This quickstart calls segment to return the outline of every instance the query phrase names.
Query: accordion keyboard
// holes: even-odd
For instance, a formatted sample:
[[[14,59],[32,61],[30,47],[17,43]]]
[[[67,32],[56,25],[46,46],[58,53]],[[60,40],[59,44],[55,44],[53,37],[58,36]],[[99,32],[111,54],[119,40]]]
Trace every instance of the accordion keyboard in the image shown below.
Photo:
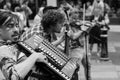
[[[67,80],[71,80],[73,74],[76,68],[76,60],[69,58],[62,52],[59,50],[53,45],[43,38],[42,36],[36,34],[34,35],[30,38],[27,40],[23,42],[19,42],[19,44],[23,46],[25,48],[31,53],[33,53],[37,47],[37,49],[40,49],[40,51],[44,52],[44,53],[46,56],[50,61],[49,61],[46,63],[49,68],[50,68],[55,72],[62,77],[63,77],[63,79]]]
[[[64,73],[58,69],[52,64],[48,62],[45,63],[49,66],[47,67],[51,68],[53,71],[57,72],[58,75],[62,77],[66,80],[71,80],[71,78],[69,77]],[[34,53],[35,51],[29,46],[22,42],[19,42],[20,45],[27,49],[27,51],[31,52],[29,53]]]

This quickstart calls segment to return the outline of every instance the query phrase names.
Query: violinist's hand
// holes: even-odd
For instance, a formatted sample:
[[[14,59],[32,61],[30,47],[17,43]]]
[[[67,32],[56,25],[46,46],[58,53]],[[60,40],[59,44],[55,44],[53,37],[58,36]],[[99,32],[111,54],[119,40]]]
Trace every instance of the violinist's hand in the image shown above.
[[[89,27],[88,27],[84,25],[82,25],[81,28],[82,31],[86,31]]]
[[[94,22],[91,23],[93,27],[94,26],[97,24]]]
[[[66,27],[62,27],[61,32],[61,33],[65,33],[66,31]]]
[[[69,30],[67,33],[67,34],[69,37],[73,37],[73,33],[74,34],[72,30]]]
[[[64,41],[65,39],[65,35],[63,33],[63,35],[58,38],[58,39],[60,43]]]

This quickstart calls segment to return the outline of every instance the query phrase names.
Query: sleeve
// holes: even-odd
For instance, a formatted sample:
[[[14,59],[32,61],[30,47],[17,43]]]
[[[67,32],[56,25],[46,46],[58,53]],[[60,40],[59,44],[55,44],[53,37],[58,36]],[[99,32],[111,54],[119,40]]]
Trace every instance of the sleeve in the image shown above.
[[[11,58],[5,57],[1,60],[1,70],[3,74],[6,79],[7,80],[22,80],[22,77],[21,79],[17,72],[15,68],[14,69],[14,65],[17,63]]]
[[[14,66],[17,64],[17,60],[14,58],[17,57],[16,55],[11,52],[10,48],[9,48],[6,46],[1,46],[0,49],[1,53],[0,51],[0,68],[3,74],[6,79],[7,80],[22,80],[22,78],[20,78],[20,77],[17,72],[17,71]]]
[[[34,25],[39,25],[41,20],[42,20],[42,17],[41,17],[37,15],[36,15],[33,21]]]

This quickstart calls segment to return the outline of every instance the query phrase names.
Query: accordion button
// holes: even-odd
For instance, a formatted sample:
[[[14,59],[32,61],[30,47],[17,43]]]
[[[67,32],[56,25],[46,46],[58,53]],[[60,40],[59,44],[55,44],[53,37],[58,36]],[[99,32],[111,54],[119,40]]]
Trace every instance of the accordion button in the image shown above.
[[[56,60],[57,59],[54,55],[54,59]]]
[[[51,55],[52,58],[55,58],[53,57],[55,56]]]
[[[63,75],[63,72],[59,71],[60,74]]]
[[[44,48],[44,52],[48,52],[45,50]]]
[[[61,62],[57,60],[57,61],[60,65]]]
[[[40,49],[43,47],[39,46]]]
[[[50,55],[49,51],[45,52],[49,55]]]
[[[49,53],[50,56],[53,54]]]
[[[42,51],[45,49],[41,48]]]
[[[65,74],[62,74],[63,77],[66,77]]]
[[[57,72],[60,72],[58,71],[60,70],[56,69]]]
[[[49,54],[50,54],[48,50],[46,53]]]
[[[68,77],[67,80],[70,80]]]
[[[52,66],[54,65],[50,64],[51,67],[54,67]]]
[[[58,59],[55,59],[56,62],[58,62]]]
[[[56,70],[56,67],[52,66],[54,67],[52,68]]]
[[[60,63],[61,66],[64,64]]]
[[[48,63],[49,66],[52,66],[50,65],[52,64]]]

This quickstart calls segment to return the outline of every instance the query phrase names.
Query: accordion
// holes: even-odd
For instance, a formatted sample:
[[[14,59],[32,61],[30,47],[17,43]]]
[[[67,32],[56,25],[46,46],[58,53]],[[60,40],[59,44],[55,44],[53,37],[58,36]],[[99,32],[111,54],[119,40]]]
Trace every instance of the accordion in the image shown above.
[[[26,40],[23,42],[19,42],[19,45],[23,47],[28,51],[31,53],[34,53],[32,52],[36,51],[36,49],[41,51],[44,52],[44,53],[46,56],[48,60],[47,63],[45,63],[47,66],[46,70],[47,68],[48,70],[48,68],[56,74],[62,79],[59,80],[71,80],[73,77],[73,75],[76,69],[77,69],[77,64],[76,66],[78,59],[76,58],[70,58],[63,53],[63,52],[58,49],[53,45],[45,39],[40,35],[38,34],[34,34],[34,35],[27,40]]]

